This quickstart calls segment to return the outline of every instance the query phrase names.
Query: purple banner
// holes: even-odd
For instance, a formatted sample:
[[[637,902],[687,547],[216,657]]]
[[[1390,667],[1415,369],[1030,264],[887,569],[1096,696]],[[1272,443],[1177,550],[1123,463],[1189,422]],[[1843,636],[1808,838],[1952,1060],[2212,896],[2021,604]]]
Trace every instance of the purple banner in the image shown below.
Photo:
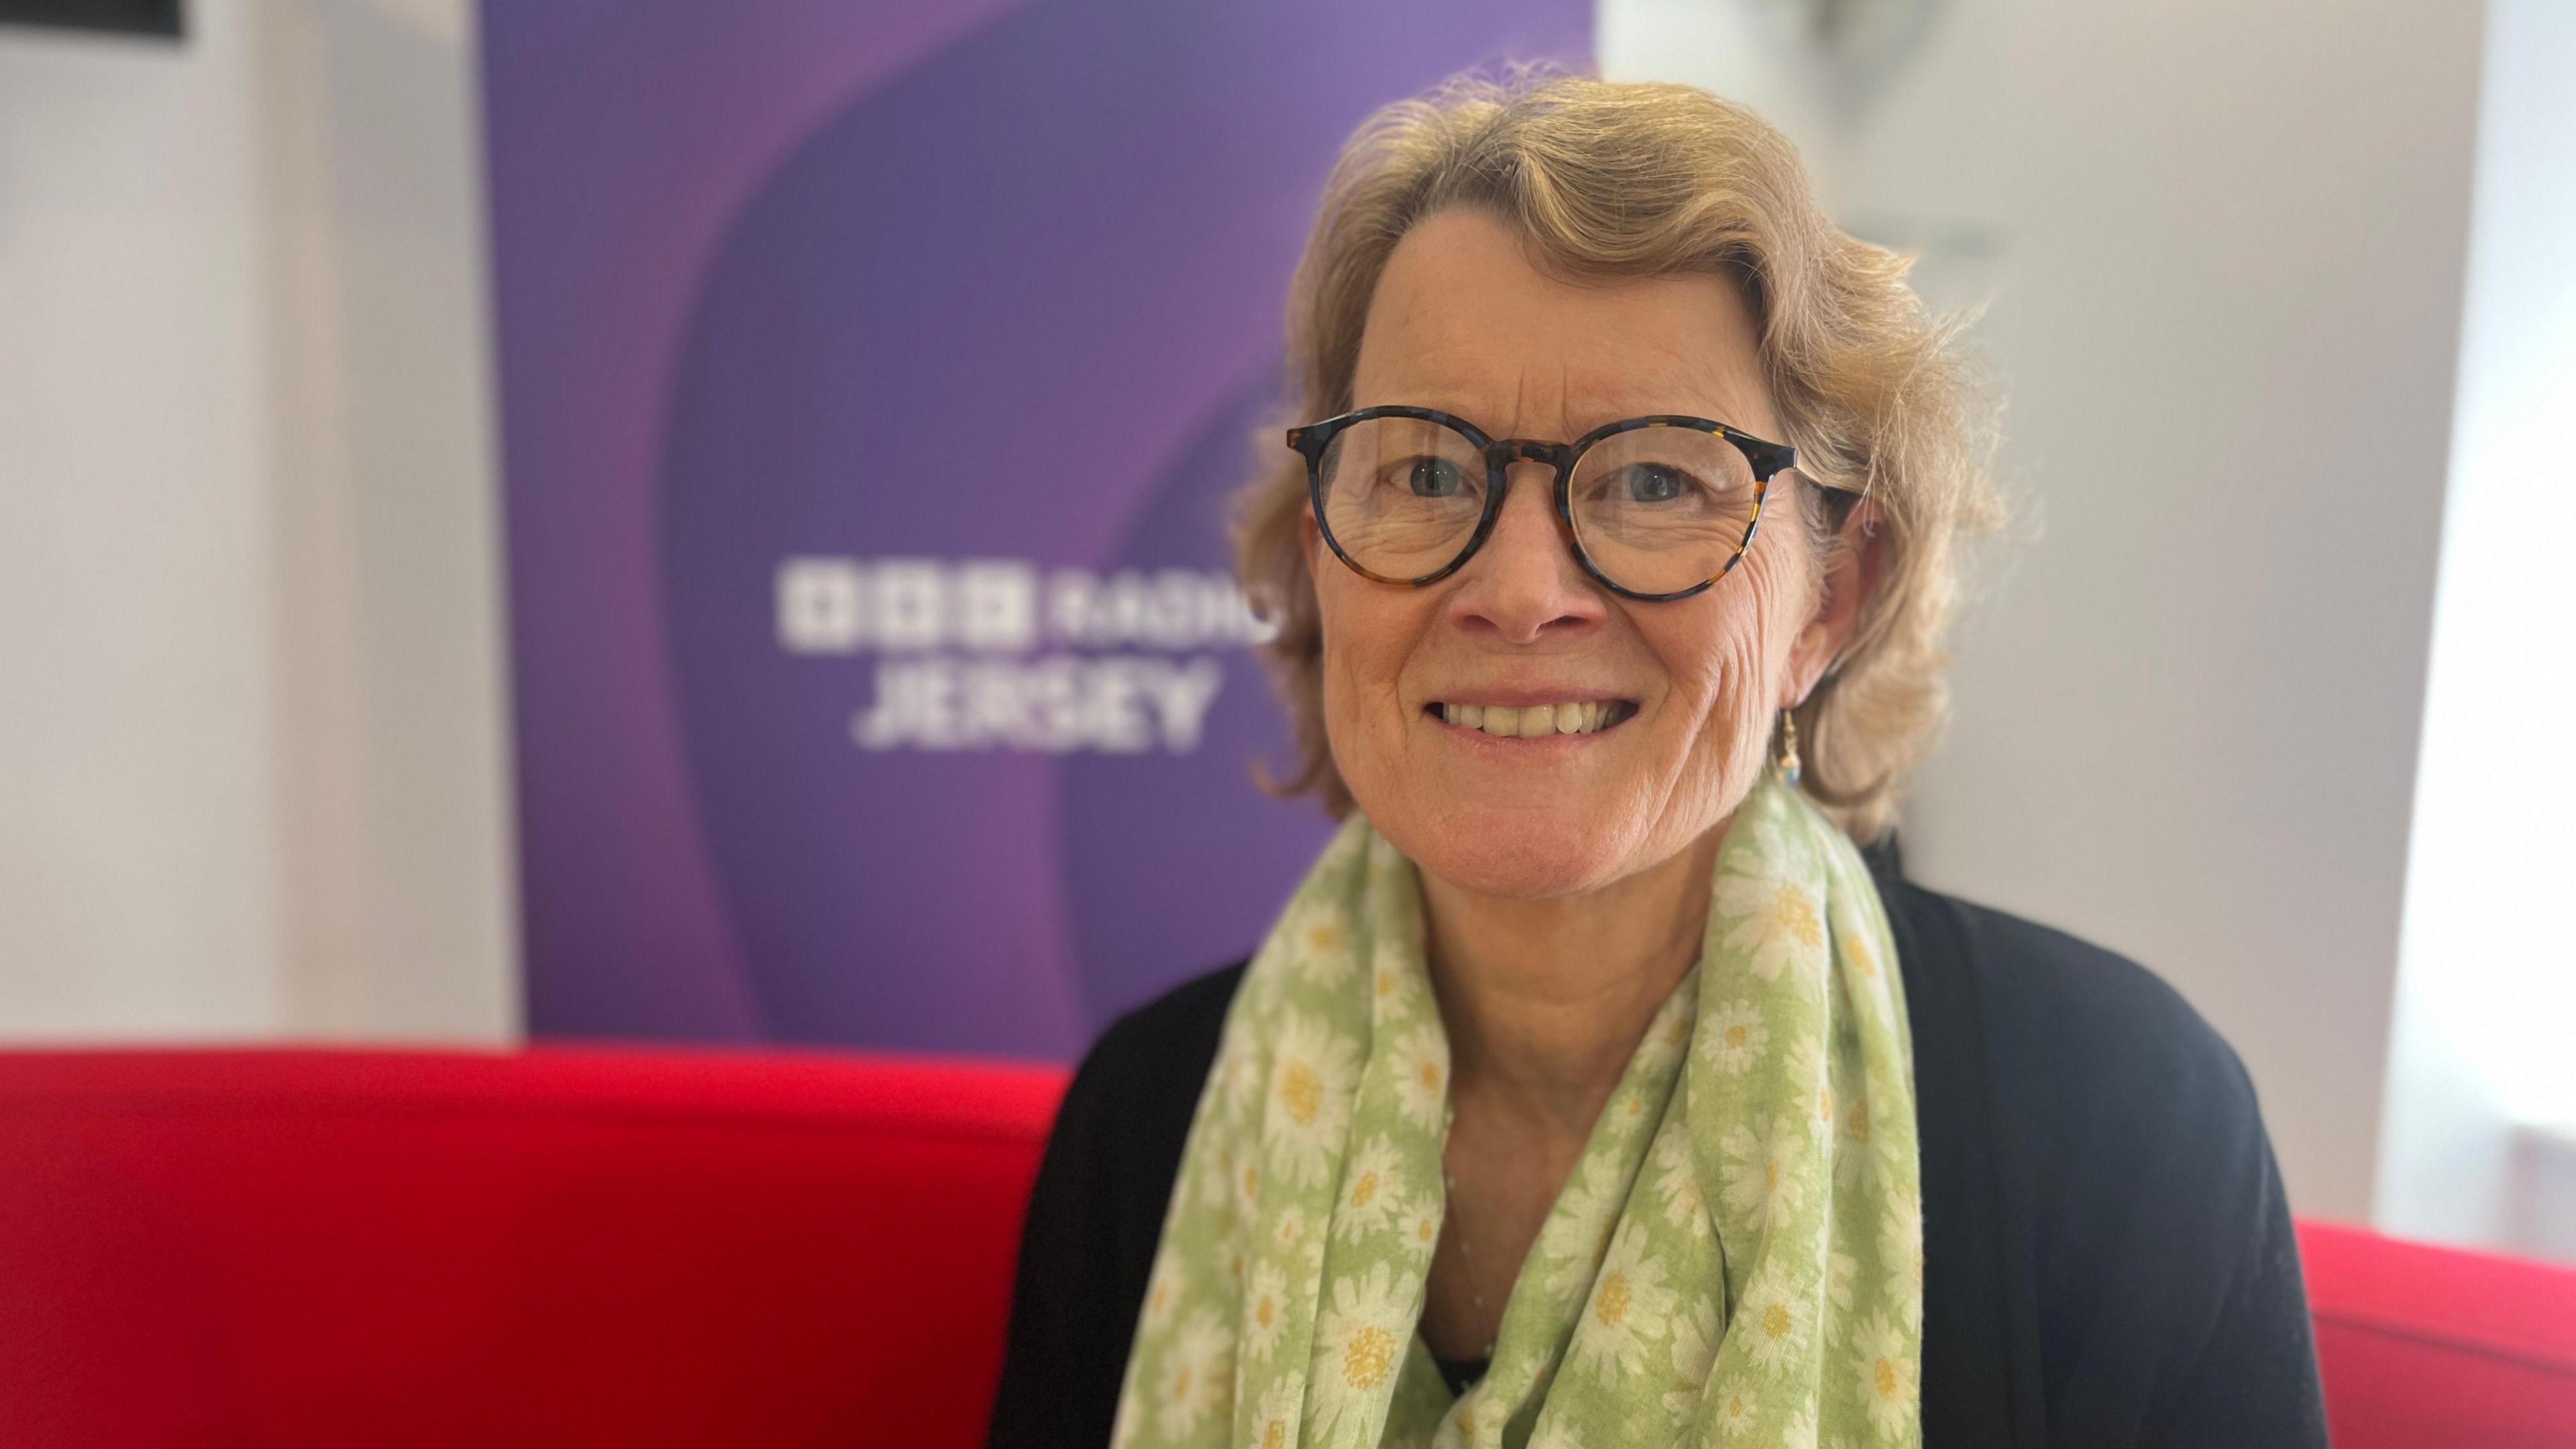
[[[1329,828],[1312,806],[1262,797],[1253,762],[1286,758],[1285,723],[1250,650],[1261,632],[1225,575],[1224,511],[1276,418],[1283,292],[1331,156],[1367,111],[1464,68],[1510,58],[1582,62],[1590,20],[1582,0],[1280,5],[1173,0],[648,5],[487,4],[483,18],[503,402],[529,1027],[534,1034],[801,1041],[1067,1057],[1119,1010],[1252,948]]]

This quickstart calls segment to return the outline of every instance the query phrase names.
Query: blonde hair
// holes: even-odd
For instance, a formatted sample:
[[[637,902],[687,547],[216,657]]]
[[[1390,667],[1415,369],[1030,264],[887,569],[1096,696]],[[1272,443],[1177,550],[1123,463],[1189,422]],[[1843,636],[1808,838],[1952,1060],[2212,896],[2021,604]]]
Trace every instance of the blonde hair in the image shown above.
[[[1376,284],[1395,246],[1416,223],[1445,208],[1478,207],[1516,227],[1541,261],[1571,276],[1609,278],[1711,273],[1739,285],[1756,322],[1763,373],[1804,473],[1821,482],[1864,491],[1886,536],[1886,572],[1836,663],[1795,712],[1805,766],[1801,785],[1857,840],[1873,840],[1891,826],[1905,778],[1929,751],[1947,707],[1941,641],[1957,591],[1954,542],[1998,512],[1986,470],[1991,410],[1956,345],[1956,325],[1931,316],[1906,281],[1907,259],[1844,234],[1821,213],[1791,143],[1749,111],[1691,87],[1527,74],[1499,82],[1469,77],[1375,113],[1350,139],[1331,175],[1289,298],[1289,357],[1302,423],[1349,410],[1362,333]],[[1294,724],[1298,758],[1280,793],[1316,793],[1336,818],[1353,804],[1328,747],[1321,710],[1322,628],[1301,529],[1308,504],[1303,460],[1289,457],[1247,486],[1239,502],[1235,563],[1248,596],[1279,628],[1270,650]],[[1837,533],[1816,508],[1805,520],[1820,557]]]

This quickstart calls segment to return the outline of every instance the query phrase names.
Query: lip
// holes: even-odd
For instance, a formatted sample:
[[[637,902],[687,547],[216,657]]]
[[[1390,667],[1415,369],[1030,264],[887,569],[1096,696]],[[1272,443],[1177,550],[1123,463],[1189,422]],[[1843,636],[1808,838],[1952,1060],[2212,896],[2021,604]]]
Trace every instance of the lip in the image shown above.
[[[1610,691],[1570,687],[1556,688],[1482,688],[1429,695],[1423,708],[1441,704],[1508,707],[1517,709],[1541,704],[1576,703],[1637,703],[1636,697]]]

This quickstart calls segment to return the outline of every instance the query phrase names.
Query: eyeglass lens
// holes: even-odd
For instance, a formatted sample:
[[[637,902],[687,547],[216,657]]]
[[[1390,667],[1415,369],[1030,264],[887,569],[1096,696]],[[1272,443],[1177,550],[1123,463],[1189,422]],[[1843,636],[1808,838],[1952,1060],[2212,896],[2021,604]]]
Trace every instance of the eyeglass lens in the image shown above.
[[[1598,440],[1578,457],[1571,481],[1570,508],[1577,545],[1600,573],[1622,589],[1643,594],[1680,592],[1718,576],[1733,559],[1756,512],[1761,491],[1743,451],[1719,435],[1684,426],[1629,429]],[[1342,551],[1367,572],[1395,579],[1421,578],[1449,566],[1471,542],[1486,505],[1489,481],[1484,454],[1467,436],[1441,422],[1384,416],[1355,423],[1331,438],[1318,465],[1323,524]]]

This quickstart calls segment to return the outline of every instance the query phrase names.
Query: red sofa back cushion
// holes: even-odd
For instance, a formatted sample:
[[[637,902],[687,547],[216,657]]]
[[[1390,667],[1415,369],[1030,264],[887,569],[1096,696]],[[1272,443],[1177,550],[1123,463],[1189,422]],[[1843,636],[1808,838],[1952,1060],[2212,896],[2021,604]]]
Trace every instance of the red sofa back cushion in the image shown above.
[[[11,1446],[418,1445],[967,1445],[978,1441],[995,1378],[1021,1211],[1064,1075],[1060,1070],[877,1059],[544,1049],[512,1053],[306,1052],[0,1053],[0,1442]]]
[[[546,1048],[517,1053],[341,1051],[0,1052],[0,1443],[15,1449],[187,1445],[950,1445],[977,1443],[997,1368],[1020,1213],[1065,1073],[1057,1069],[857,1057]],[[2330,1411],[2343,1449],[2576,1445],[2576,1273],[2307,1224],[2301,1230]]]

